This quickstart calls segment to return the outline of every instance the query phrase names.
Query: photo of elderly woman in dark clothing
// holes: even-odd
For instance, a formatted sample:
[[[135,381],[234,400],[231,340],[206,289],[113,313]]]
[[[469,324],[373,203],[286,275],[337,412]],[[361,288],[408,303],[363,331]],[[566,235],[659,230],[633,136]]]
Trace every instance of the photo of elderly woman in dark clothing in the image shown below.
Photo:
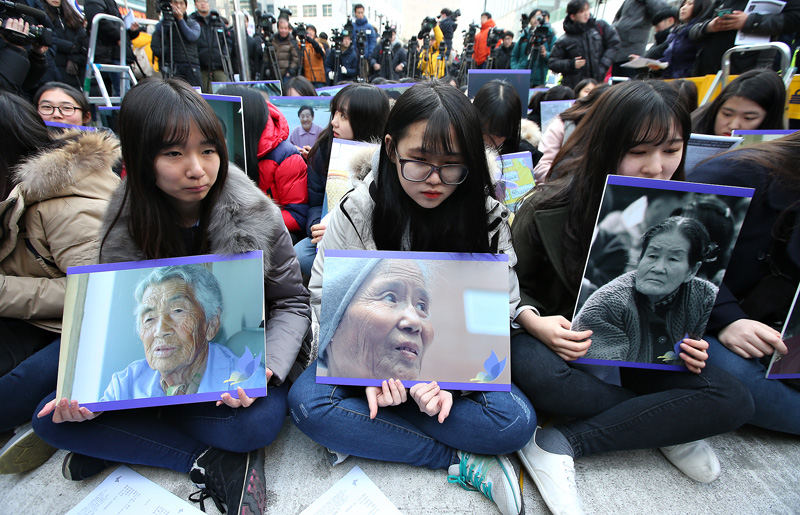
[[[696,339],[701,338],[718,290],[710,281],[696,277],[701,265],[709,258],[712,247],[707,230],[700,222],[690,218],[671,216],[651,227],[643,236],[642,250],[636,269],[622,275],[603,286],[590,296],[575,318],[573,330],[593,329],[593,342],[585,357],[589,359],[615,360],[647,363],[680,364],[673,347],[685,337]]]

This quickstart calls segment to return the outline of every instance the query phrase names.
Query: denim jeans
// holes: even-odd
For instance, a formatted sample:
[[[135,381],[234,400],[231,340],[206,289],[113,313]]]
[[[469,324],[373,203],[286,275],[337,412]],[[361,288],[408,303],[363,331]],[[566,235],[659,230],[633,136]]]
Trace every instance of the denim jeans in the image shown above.
[[[733,430],[747,422],[753,413],[753,401],[745,386],[723,370],[707,365],[700,375],[689,372],[626,368],[620,368],[621,386],[612,385],[570,365],[537,339],[526,333],[515,335],[511,341],[512,379],[529,398],[536,409],[576,418],[557,427],[569,440],[576,457],[603,452],[663,447],[701,439]]]
[[[0,378],[0,398],[6,399],[6,406],[0,424],[0,433],[11,430],[15,427],[30,421],[41,399],[56,388],[60,343],[60,338],[52,342],[23,361],[10,372]]]
[[[481,454],[495,455],[511,453],[519,449],[529,441],[536,427],[536,419],[531,404],[514,385],[511,392],[474,392],[461,397],[454,391],[454,404],[448,417],[440,424],[437,419],[422,412],[411,397],[404,404],[379,409],[377,417],[371,420],[363,387],[316,384],[316,362],[305,370],[292,387],[289,394],[289,407],[292,420],[300,430],[316,442],[337,452],[383,461],[404,463],[436,469],[444,469],[456,462],[455,451],[460,450]]]
[[[294,245],[294,247],[301,270],[301,273],[305,276],[310,276],[313,264],[317,251],[317,245],[312,243],[311,242],[311,238],[306,237]]]
[[[110,461],[168,468],[180,472],[189,472],[196,458],[208,447],[239,453],[247,452],[272,444],[285,421],[288,384],[269,387],[267,396],[257,399],[248,408],[234,408],[209,402],[150,408],[108,411],[91,420],[78,423],[65,422],[57,424],[52,422],[52,414],[42,418],[33,418],[34,431],[45,441],[55,447]],[[41,402],[39,409],[56,395],[54,391]]]
[[[707,336],[705,338],[709,343],[709,362],[733,375],[747,387],[752,395],[755,406],[755,413],[748,423],[761,427],[773,430],[800,435],[800,392],[779,380],[771,379],[766,379],[766,369],[758,359],[746,359],[739,356],[728,349],[715,338]]]

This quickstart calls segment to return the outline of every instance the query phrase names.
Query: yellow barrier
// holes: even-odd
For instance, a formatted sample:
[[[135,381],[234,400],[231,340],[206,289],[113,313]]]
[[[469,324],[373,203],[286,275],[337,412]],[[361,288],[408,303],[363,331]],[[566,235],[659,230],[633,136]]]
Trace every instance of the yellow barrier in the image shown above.
[[[788,91],[787,90],[788,104],[787,116],[791,119],[800,120],[800,76],[795,75],[793,78]]]

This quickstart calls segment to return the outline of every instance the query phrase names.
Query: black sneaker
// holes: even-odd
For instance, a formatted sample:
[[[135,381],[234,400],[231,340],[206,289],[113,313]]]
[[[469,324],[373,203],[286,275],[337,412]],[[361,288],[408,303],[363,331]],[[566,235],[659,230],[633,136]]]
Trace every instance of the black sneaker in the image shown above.
[[[33,469],[44,463],[55,453],[56,449],[47,444],[36,435],[30,423],[19,427],[15,435],[0,450],[0,474],[11,474],[25,472]]]
[[[93,477],[116,463],[88,456],[73,452],[69,452],[66,456],[62,464],[62,474],[66,479],[74,481],[81,481]]]
[[[211,498],[221,512],[231,515],[262,515],[266,508],[266,492],[264,470],[264,450],[260,449],[246,453],[236,453],[210,448],[196,460],[195,465],[190,472],[190,478],[201,490],[191,495],[190,500],[200,503],[204,512],[204,499]]]

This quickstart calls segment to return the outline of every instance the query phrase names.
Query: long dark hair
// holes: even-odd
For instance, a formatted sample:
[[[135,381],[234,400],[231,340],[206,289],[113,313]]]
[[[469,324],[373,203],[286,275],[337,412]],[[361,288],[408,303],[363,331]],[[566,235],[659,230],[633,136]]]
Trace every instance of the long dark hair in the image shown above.
[[[737,96],[746,98],[756,103],[768,113],[758,128],[760,130],[784,129],[783,117],[786,100],[786,89],[780,77],[771,69],[754,69],[740,75],[724,88],[713,102],[697,109],[692,115],[693,128],[696,133],[713,135],[715,131],[715,122],[722,105],[732,97]]]
[[[478,113],[466,96],[448,84],[435,80],[415,85],[405,91],[396,102],[386,122],[385,135],[391,136],[392,148],[387,148],[385,136],[382,142],[376,180],[375,203],[372,220],[372,232],[377,248],[381,250],[400,250],[404,236],[409,232],[411,250],[420,251],[489,252],[488,229],[488,217],[485,206],[486,197],[492,193],[491,181],[484,149]],[[422,152],[451,153],[457,144],[469,172],[464,182],[458,185],[450,197],[433,209],[422,208],[406,194],[401,185],[393,155],[396,144],[406,136],[409,128],[417,122],[427,122],[422,139]]]
[[[390,108],[389,99],[384,91],[372,85],[366,84],[353,84],[345,87],[334,96],[330,104],[330,119],[332,120],[337,111],[346,114],[354,134],[353,141],[369,141],[381,137]],[[333,130],[330,122],[321,133],[308,155],[308,162],[312,163],[316,153],[322,149],[328,153],[333,137]],[[315,170],[326,177],[328,163],[324,163],[324,170]]]
[[[141,82],[126,94],[121,105],[118,122],[123,162],[127,173],[124,183],[124,196],[120,207],[101,242],[101,250],[111,230],[117,224],[127,202],[129,215],[127,231],[146,259],[153,259],[207,253],[210,247],[207,231],[210,211],[218,199],[228,174],[228,155],[222,127],[213,110],[197,92],[183,80],[153,78]],[[204,138],[214,143],[220,159],[220,166],[216,180],[201,204],[199,224],[200,241],[195,249],[186,249],[177,223],[178,216],[168,196],[156,184],[155,159],[163,149],[186,141],[193,126],[197,128]]]
[[[0,200],[5,200],[15,185],[12,175],[12,169],[23,161],[51,144],[51,139],[46,126],[37,111],[30,102],[12,93],[0,90],[0,131],[2,135],[0,139]]]
[[[258,148],[261,136],[270,118],[269,108],[263,95],[253,88],[240,85],[229,85],[219,90],[218,95],[238,96],[242,98],[242,105],[244,117],[244,156],[235,154],[232,161],[238,166],[243,169],[254,183],[259,184],[260,177],[258,159]],[[245,168],[245,155],[247,164]]]
[[[680,164],[672,179],[683,180],[686,148],[691,132],[690,114],[685,102],[672,87],[661,80],[625,82],[609,88],[598,98],[554,160],[550,175],[558,178],[536,187],[532,199],[537,209],[568,207],[569,212],[562,240],[565,251],[565,267],[570,277],[580,281],[594,228],[595,218],[586,214],[598,212],[607,174],[614,174],[619,164],[630,149],[644,143],[660,144],[673,138],[676,131],[680,132],[683,142],[683,153]],[[528,229],[530,237],[536,242],[542,243],[532,223]]]
[[[512,85],[502,80],[491,80],[480,88],[474,97],[473,106],[477,109],[482,122],[481,127],[485,134],[501,136],[505,137],[504,143],[497,149],[500,154],[517,153],[520,142],[521,110],[521,101],[518,93]]]
[[[69,0],[62,0],[60,8],[63,15],[64,23],[70,30],[77,31],[83,26],[83,21],[80,16],[76,11]],[[58,17],[58,8],[51,6],[46,0],[42,2],[48,17],[51,21],[55,22]]]

